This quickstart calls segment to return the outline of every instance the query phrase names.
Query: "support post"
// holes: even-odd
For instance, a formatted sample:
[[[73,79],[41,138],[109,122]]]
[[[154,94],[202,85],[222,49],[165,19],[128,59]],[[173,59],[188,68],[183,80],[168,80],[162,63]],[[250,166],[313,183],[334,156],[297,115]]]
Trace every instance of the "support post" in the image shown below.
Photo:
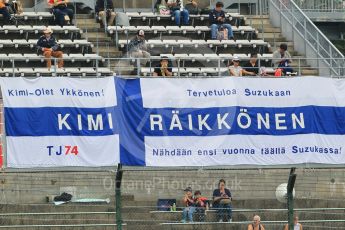
[[[122,169],[122,165],[120,164],[118,164],[115,181],[115,196],[116,214],[116,220],[117,230],[122,230],[122,221],[121,204],[121,185],[123,172]]]
[[[297,176],[295,172],[296,168],[291,168],[290,172],[289,177],[287,188],[287,197],[288,215],[288,222],[289,230],[293,230],[294,228],[294,202],[293,191],[296,179]]]

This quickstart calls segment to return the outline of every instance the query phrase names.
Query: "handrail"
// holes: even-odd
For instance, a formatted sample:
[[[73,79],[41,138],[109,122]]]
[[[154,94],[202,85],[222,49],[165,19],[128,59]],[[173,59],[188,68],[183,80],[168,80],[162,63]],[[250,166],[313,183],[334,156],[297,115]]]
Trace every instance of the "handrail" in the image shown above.
[[[345,57],[343,55],[329,40],[316,26],[296,4],[293,0],[270,0],[270,4],[275,8],[270,10],[271,14],[275,14],[273,16],[279,17],[280,26],[285,33],[287,33],[283,35],[290,37],[290,39],[294,41],[295,45],[304,46],[304,50],[302,52],[309,58],[315,57],[319,57],[321,61],[318,60],[317,63],[318,69],[321,65],[326,66],[330,69],[332,73],[331,75],[340,76],[344,75],[341,65],[341,63],[335,62],[337,58],[343,59]],[[307,51],[314,51],[314,54],[310,52]],[[295,37],[296,34],[301,37]],[[288,29],[285,27],[288,26]],[[325,60],[329,60],[329,62]]]

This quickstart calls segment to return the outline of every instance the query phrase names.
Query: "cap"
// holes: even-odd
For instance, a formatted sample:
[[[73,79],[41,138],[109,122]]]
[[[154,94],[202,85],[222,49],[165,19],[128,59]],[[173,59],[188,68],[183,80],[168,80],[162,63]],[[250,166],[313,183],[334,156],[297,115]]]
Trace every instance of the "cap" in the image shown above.
[[[145,36],[145,34],[143,30],[139,30],[138,33],[139,36]]]
[[[42,33],[46,33],[44,34],[49,33],[53,33],[52,29],[49,27],[48,27],[42,31],[44,32]]]
[[[169,61],[169,57],[165,56],[161,56],[161,61],[164,60],[165,60]]]
[[[185,192],[192,192],[192,188],[190,187],[186,187],[188,188],[184,189]]]
[[[232,60],[233,61],[240,61],[239,57],[238,56],[234,56]]]

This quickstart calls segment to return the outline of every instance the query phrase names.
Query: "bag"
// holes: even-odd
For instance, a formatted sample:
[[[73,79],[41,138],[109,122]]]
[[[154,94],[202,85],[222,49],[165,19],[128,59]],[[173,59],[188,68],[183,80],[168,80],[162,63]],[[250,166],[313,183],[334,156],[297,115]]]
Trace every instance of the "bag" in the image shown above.
[[[212,9],[208,8],[204,8],[203,10],[202,8],[200,14],[203,15],[209,15],[211,13]]]
[[[227,198],[223,199],[221,199],[220,202],[220,204],[230,204],[231,203],[231,199]]]
[[[158,8],[160,14],[163,15],[170,15],[170,10],[168,8],[167,9],[165,5],[159,5]]]
[[[71,200],[72,199],[72,195],[64,192],[65,193],[63,193],[59,196],[54,197],[54,201],[62,201],[66,202]]]
[[[226,28],[222,28],[222,26],[217,32],[217,40],[228,40],[228,30]]]
[[[275,70],[274,76],[279,77],[283,76],[282,75],[282,69],[279,68]]]
[[[176,205],[176,199],[158,199],[157,204],[157,210],[160,211],[170,211],[170,207],[172,207],[175,203]]]
[[[185,9],[188,11],[190,15],[196,15],[200,14],[200,10],[199,8],[194,6],[192,3],[189,3],[185,5]]]

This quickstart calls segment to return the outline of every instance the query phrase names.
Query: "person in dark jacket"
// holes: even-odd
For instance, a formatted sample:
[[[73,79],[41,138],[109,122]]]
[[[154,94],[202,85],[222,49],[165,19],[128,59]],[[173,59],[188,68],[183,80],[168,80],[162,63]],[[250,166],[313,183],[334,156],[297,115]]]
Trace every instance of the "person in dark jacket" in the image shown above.
[[[114,11],[114,7],[113,2],[112,0],[97,0],[95,8],[95,11],[98,16],[101,21],[102,19],[103,26],[105,26],[106,24],[107,21],[108,23],[107,25],[113,25],[115,20],[116,14]]]
[[[3,15],[3,19],[5,24],[8,24],[10,22],[11,16],[6,6],[6,4],[5,0],[0,0],[0,14]]]
[[[212,10],[209,15],[209,19],[211,26],[211,38],[213,39],[217,39],[217,33],[220,28],[227,29],[228,33],[228,38],[230,39],[234,39],[233,35],[233,31],[231,25],[227,23],[225,23],[226,20],[225,13],[222,9],[224,5],[223,4],[222,2],[217,2],[216,5],[215,9]]]
[[[41,51],[45,58],[46,58],[47,64],[47,68],[50,69],[52,64],[51,61],[51,57],[58,58],[58,68],[63,68],[64,64],[63,59],[63,52],[58,50],[59,47],[56,40],[52,35],[52,30],[51,28],[47,28],[43,31],[44,35],[40,37],[37,43],[37,47],[39,51]]]
[[[67,24],[72,24],[72,21],[74,16],[74,12],[72,9],[68,8],[67,4],[69,3],[69,0],[48,0],[48,5],[52,8],[52,12],[54,15],[56,24],[60,25],[61,27]]]

